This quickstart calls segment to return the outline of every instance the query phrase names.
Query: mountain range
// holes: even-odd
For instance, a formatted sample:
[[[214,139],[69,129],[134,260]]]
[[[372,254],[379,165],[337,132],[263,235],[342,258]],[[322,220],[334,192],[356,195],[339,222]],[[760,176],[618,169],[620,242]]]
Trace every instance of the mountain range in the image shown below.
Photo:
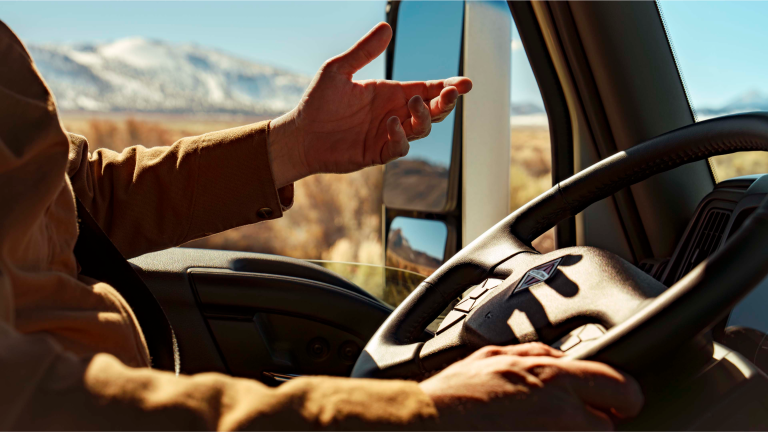
[[[288,111],[296,105],[310,81],[309,77],[253,62],[216,50],[193,45],[177,45],[155,40],[133,37],[100,44],[58,45],[29,45],[28,48],[39,70],[55,95],[60,109],[111,112],[210,113],[257,115],[271,115]]]
[[[55,95],[60,109],[108,112],[195,113],[213,114],[276,115],[294,107],[311,81],[310,77],[250,61],[218,50],[190,44],[176,44],[138,37],[132,37],[100,44],[29,44],[28,48],[38,68]],[[736,112],[755,111],[768,111],[768,94],[752,89],[720,107],[696,107],[700,118],[707,118]],[[516,103],[510,105],[512,118],[521,123],[547,123],[543,107],[538,103]]]
[[[718,108],[706,107],[696,109],[697,114],[699,115],[700,119],[741,112],[760,111],[768,111],[768,94],[763,93],[758,90],[750,90],[736,97],[724,105]]]

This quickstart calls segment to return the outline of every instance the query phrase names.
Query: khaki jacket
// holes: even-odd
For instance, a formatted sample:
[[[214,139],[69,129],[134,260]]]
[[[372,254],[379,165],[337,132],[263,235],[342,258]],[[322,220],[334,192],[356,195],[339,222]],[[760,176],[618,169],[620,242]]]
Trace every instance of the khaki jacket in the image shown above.
[[[73,249],[78,234],[73,194],[78,196],[124,255],[130,257],[176,245],[237,226],[261,221],[259,209],[270,208],[272,218],[280,217],[293,198],[293,185],[276,191],[267,152],[268,122],[182,139],[170,146],[147,149],[137,145],[119,153],[101,149],[90,153],[85,138],[65,133],[59,121],[55,102],[25,48],[11,31],[0,21],[0,429],[204,429],[427,428],[436,427],[436,410],[430,399],[413,382],[361,380],[324,377],[299,378],[274,389],[255,381],[213,373],[185,376],[149,369],[148,353],[141,330],[128,304],[111,286],[79,276]]]

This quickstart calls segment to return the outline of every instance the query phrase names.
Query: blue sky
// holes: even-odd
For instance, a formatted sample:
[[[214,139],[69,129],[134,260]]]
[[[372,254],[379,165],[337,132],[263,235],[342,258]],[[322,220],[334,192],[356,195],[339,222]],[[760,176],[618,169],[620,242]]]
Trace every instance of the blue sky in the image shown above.
[[[264,2],[0,2],[0,17],[26,42],[44,43],[107,41],[135,35],[182,43],[192,42],[220,49],[250,59],[310,75],[328,58],[345,50],[377,22],[384,20],[385,1],[317,2]],[[661,1],[662,7],[694,105],[717,107],[750,90],[758,90],[768,94],[768,24],[768,2],[693,2]],[[521,49],[513,52],[513,102],[535,101],[538,92]],[[379,58],[356,75],[360,79],[384,77],[384,58]]]
[[[768,2],[743,2],[727,1],[708,2],[660,1],[672,41],[692,100],[695,107],[711,107],[718,108],[734,98],[754,89],[768,95]]]
[[[248,59],[281,67],[312,76],[325,60],[346,50],[377,23],[385,20],[385,1],[347,2],[266,2],[0,2],[0,18],[17,33],[22,40],[29,43],[97,42],[108,41],[131,36],[139,36],[180,43],[194,43],[223,50]],[[384,62],[381,56],[355,76],[360,79],[384,78]]]
[[[0,17],[27,43],[105,42],[125,37],[140,36],[179,43],[194,43],[220,49],[256,61],[271,64],[309,75],[313,74],[324,60],[345,50],[376,23],[385,19],[385,1],[375,1],[247,2],[0,2]],[[512,98],[528,101],[537,99],[538,92],[522,48],[513,51],[513,81],[517,90]],[[357,78],[384,78],[384,58],[378,58],[368,67],[358,73]],[[519,35],[513,31],[513,39],[519,40]]]
[[[407,239],[413,249],[424,252],[432,256],[442,260],[444,257],[444,251],[447,238],[447,229],[445,224],[440,221],[415,219],[406,217],[396,217],[392,222],[390,230],[402,229],[403,237]]]

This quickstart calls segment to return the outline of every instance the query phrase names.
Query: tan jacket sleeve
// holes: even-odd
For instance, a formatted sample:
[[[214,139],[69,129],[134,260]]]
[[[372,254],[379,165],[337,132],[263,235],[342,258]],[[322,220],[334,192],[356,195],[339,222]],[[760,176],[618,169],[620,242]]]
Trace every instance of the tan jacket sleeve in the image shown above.
[[[60,125],[53,99],[19,39],[0,21],[0,233],[0,430],[33,429],[116,429],[120,430],[203,429],[361,429],[428,428],[435,425],[435,407],[415,383],[403,381],[374,381],[333,378],[301,378],[273,390],[255,381],[212,374],[180,377],[146,368],[129,368],[107,353],[79,359],[45,332],[51,327],[28,329],[25,335],[16,330],[16,306],[27,300],[24,296],[46,295],[53,302],[63,286],[78,283],[72,250],[76,236],[74,205],[65,172],[69,142]],[[272,207],[274,218],[281,213],[266,162],[264,144],[265,124],[185,140],[162,150],[133,149],[120,155],[95,154],[73,172],[83,195],[100,220],[109,222],[108,230],[118,232],[118,242],[133,254],[254,220],[260,207]],[[162,234],[162,242],[140,233],[147,218],[152,218],[164,199],[173,201],[170,214],[164,214],[148,228]],[[100,316],[98,304],[83,304],[85,310]],[[142,235],[137,242],[127,241],[128,235]],[[91,296],[69,300],[95,299]]]
[[[269,121],[182,139],[168,147],[145,148],[141,146],[130,147],[120,153],[105,149],[90,152],[87,140],[82,136],[70,134],[69,162],[67,170],[75,193],[126,258],[179,245],[188,241],[243,225],[280,217],[293,203],[293,184],[276,191],[272,174],[267,146]]]
[[[115,430],[283,430],[342,429],[346,430],[375,429],[433,429],[438,427],[436,411],[431,401],[415,383],[407,381],[357,380],[327,377],[299,378],[274,389],[252,380],[234,378],[215,373],[176,377],[172,373],[126,367],[109,354],[99,354],[89,361],[79,360],[63,351],[50,339],[42,336],[21,336],[6,327],[0,329],[6,337],[0,336],[0,362],[3,366],[3,388],[0,394],[0,429],[5,430]]]

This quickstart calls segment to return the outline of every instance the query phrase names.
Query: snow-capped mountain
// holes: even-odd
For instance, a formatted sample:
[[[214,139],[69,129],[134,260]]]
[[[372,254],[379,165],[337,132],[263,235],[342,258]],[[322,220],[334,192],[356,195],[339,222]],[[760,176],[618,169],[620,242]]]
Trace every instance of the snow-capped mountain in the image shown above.
[[[751,90],[733,99],[724,105],[718,108],[708,107],[698,108],[699,120],[712,117],[742,112],[761,111],[768,111],[768,94],[763,93],[758,90]]]
[[[59,108],[65,110],[156,112],[178,113],[277,114],[291,109],[299,100],[310,81],[309,77],[254,63],[222,52],[193,45],[177,45],[137,37],[122,39],[110,43],[74,45],[32,45],[28,47],[38,68],[55,95]]]

